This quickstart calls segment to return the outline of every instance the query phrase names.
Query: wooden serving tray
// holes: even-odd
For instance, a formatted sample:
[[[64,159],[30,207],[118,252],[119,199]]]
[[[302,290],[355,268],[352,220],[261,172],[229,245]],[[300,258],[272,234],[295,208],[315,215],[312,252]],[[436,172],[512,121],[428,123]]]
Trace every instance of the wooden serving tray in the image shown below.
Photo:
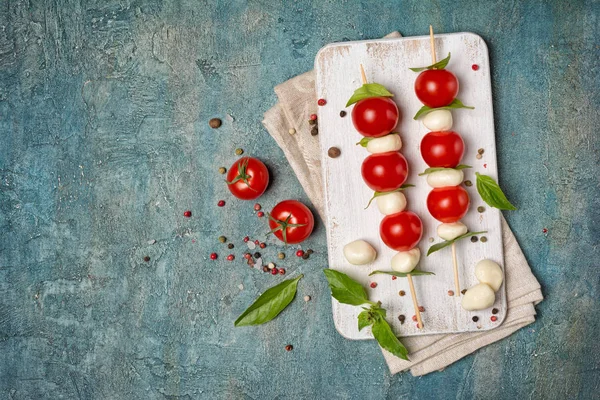
[[[327,105],[317,108],[323,167],[329,267],[345,273],[363,284],[371,300],[381,301],[388,312],[388,321],[398,336],[405,336],[463,332],[493,329],[501,324],[506,314],[506,297],[504,284],[496,294],[497,322],[490,321],[492,308],[481,311],[467,312],[460,305],[461,297],[450,297],[447,291],[455,290],[450,246],[426,257],[428,247],[442,240],[435,234],[438,223],[427,211],[426,198],[431,189],[426,182],[426,177],[417,175],[428,167],[420,156],[419,143],[428,130],[412,117],[422,105],[414,93],[413,86],[417,75],[408,68],[430,65],[431,61],[429,36],[329,44],[320,50],[315,59],[317,97],[327,99]],[[379,235],[379,223],[383,217],[374,202],[369,209],[364,209],[373,193],[361,179],[361,163],[369,154],[366,149],[355,144],[363,137],[352,127],[351,108],[345,109],[346,102],[361,84],[359,64],[363,64],[368,81],[382,84],[393,93],[402,117],[396,131],[400,132],[403,143],[401,151],[408,161],[410,173],[406,182],[417,185],[404,192],[408,200],[408,209],[418,214],[424,223],[423,237],[419,245],[422,255],[418,269],[434,272],[436,276],[418,276],[413,278],[419,302],[426,309],[422,314],[424,328],[419,330],[411,318],[414,313],[406,278],[391,279],[388,275],[367,276],[373,270],[390,270],[390,259],[396,253],[383,244]],[[475,171],[497,179],[497,170],[489,60],[487,46],[481,37],[472,33],[438,34],[434,40],[438,60],[452,53],[448,69],[456,75],[460,84],[459,98],[464,104],[474,106],[475,110],[453,110],[454,124],[453,129],[462,135],[466,146],[463,163],[474,167],[465,171],[465,180],[473,181],[473,186],[466,187],[471,199],[470,208],[463,221],[472,232],[487,230],[487,242],[472,243],[468,238],[457,242],[457,250],[461,288],[466,289],[478,283],[474,273],[475,263],[488,257],[503,266],[503,251],[500,212],[484,203],[476,191]],[[333,299],[333,313],[336,329],[347,339],[372,339],[370,328],[357,331],[357,316],[361,308],[338,303]],[[352,266],[343,257],[343,245],[361,238],[372,244],[379,254],[376,261],[366,266]],[[327,150],[334,146],[341,150],[341,156],[335,159],[328,157]],[[485,151],[480,161],[475,157],[480,147]],[[397,318],[401,313],[407,317],[403,325]],[[347,110],[348,116],[340,117],[340,110]],[[478,213],[477,206],[485,206],[485,212]],[[370,288],[370,282],[377,282],[377,288]],[[402,290],[407,293],[402,298],[398,293]],[[479,67],[476,72],[471,66],[475,64]],[[477,323],[471,319],[478,316]]]

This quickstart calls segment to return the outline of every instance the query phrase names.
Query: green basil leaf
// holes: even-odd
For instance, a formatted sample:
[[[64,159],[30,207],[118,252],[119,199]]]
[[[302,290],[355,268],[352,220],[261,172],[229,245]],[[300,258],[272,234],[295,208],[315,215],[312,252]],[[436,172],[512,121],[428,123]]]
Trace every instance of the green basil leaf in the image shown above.
[[[372,272],[368,275],[371,276],[377,274],[385,274],[400,277],[406,277],[409,275],[415,276],[428,275],[435,275],[434,273],[425,271],[415,270],[414,270],[409,273],[405,273],[394,271],[383,271],[377,270]]]
[[[285,309],[295,296],[298,282],[303,276],[302,274],[295,278],[286,280],[271,288],[266,291],[245,311],[241,314],[235,322],[234,326],[260,325],[269,321],[276,317],[279,313]]]
[[[487,231],[481,231],[479,232],[468,232],[452,240],[440,242],[431,246],[428,251],[427,256],[435,252],[451,245],[455,242],[464,238],[469,237],[480,234],[487,233]]]
[[[408,68],[414,72],[420,72],[425,70],[438,69],[444,69],[447,65],[450,59],[451,55],[450,51],[448,55],[446,58],[445,58],[433,64],[426,67],[416,68]]]
[[[372,329],[373,335],[378,342],[380,346],[392,354],[405,360],[408,360],[408,351],[395,335],[386,320],[382,318],[378,318],[374,323]]]
[[[333,297],[341,303],[353,305],[357,306],[368,303],[369,304],[374,304],[369,301],[364,288],[358,283],[345,274],[331,269],[325,269],[324,272],[329,284]]]
[[[373,324],[374,320],[372,315],[370,311],[366,310],[367,311],[362,311],[358,316],[358,330],[360,331],[364,328]]]
[[[351,98],[347,101],[346,107],[347,107],[359,101],[367,98],[376,97],[393,97],[394,95],[387,90],[383,85],[375,83],[367,83],[356,89]]]
[[[474,107],[464,105],[459,99],[455,98],[452,103],[446,106],[436,108],[432,108],[425,106],[421,107],[412,119],[416,120],[418,119],[422,116],[432,111],[439,110],[447,110],[464,108],[469,109],[474,109]]]
[[[477,172],[476,175],[476,187],[482,199],[490,206],[502,210],[516,210],[517,208],[511,204],[499,186],[494,180],[494,179],[486,175],[483,175]]]
[[[415,185],[411,184],[403,184],[401,187],[394,190],[385,192],[381,192],[375,191],[374,194],[370,199],[365,209],[369,208],[370,205],[375,198],[392,193],[402,191],[407,188],[411,187],[415,187]]]
[[[453,168],[446,168],[440,167],[428,168],[422,173],[418,174],[419,176],[423,176],[431,173],[446,170],[460,170],[469,168],[473,168],[471,166],[462,164],[460,164]]]

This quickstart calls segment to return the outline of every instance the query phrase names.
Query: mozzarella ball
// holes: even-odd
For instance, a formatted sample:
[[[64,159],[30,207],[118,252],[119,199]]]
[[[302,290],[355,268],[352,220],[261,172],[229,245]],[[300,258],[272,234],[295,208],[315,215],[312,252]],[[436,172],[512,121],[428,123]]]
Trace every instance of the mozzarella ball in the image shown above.
[[[444,223],[438,226],[437,231],[439,237],[445,240],[452,240],[468,232],[467,226],[460,222],[455,222],[453,223]]]
[[[420,260],[420,256],[421,254],[419,248],[414,248],[408,251],[398,252],[391,260],[391,269],[397,272],[408,273],[412,271],[416,267]]]
[[[447,131],[451,129],[453,124],[453,120],[451,112],[448,110],[436,110],[426,114],[423,118],[422,122],[425,127],[431,131]]]
[[[345,245],[343,249],[344,255],[348,262],[354,265],[362,265],[370,263],[374,261],[377,255],[376,251],[370,244],[363,240],[357,240],[352,242]]]
[[[389,215],[401,212],[406,208],[407,203],[406,198],[404,194],[400,192],[393,192],[375,198],[376,200],[377,206],[380,212],[385,215]]]
[[[495,262],[489,259],[485,259],[480,261],[476,265],[475,270],[475,274],[479,282],[484,283],[490,286],[494,291],[498,291],[503,281],[503,274],[502,270],[499,265]]]
[[[368,143],[366,148],[369,153],[381,153],[400,150],[402,147],[402,142],[399,134],[394,133],[378,138],[371,139]]]
[[[488,285],[484,283],[480,283],[468,289],[462,298],[462,308],[468,311],[481,310],[491,307],[495,301],[495,294],[493,289]]]
[[[436,188],[453,186],[457,186],[462,183],[464,178],[464,174],[462,170],[448,169],[437,171],[427,174],[427,182],[432,188]]]

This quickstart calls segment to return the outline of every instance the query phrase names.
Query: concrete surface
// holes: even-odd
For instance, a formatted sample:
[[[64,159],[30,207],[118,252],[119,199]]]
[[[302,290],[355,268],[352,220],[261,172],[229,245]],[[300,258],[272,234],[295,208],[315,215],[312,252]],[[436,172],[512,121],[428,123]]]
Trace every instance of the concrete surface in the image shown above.
[[[598,289],[600,201],[599,196],[599,1],[409,2],[261,2],[225,1],[208,5],[204,2],[112,1],[47,1],[3,1],[0,5],[0,339],[0,397],[10,399],[141,399],[210,398],[253,399],[338,398],[367,399],[426,398],[587,399],[599,397]],[[272,185],[260,202],[267,210],[283,198],[306,198],[281,152],[260,124],[263,112],[275,102],[272,86],[310,68],[318,48],[333,41],[379,37],[395,29],[406,35],[426,34],[429,22],[440,32],[473,31],[486,39],[491,49],[501,184],[519,211],[505,213],[547,295],[535,324],[452,365],[443,372],[416,379],[408,374],[390,376],[376,343],[345,341],[333,328],[329,293],[320,270],[325,266],[325,233],[320,224],[306,246],[316,251],[307,262],[296,258],[291,247],[284,263],[289,275],[304,272],[296,301],[275,321],[260,327],[234,329],[233,322],[258,293],[280,279],[251,270],[240,261],[245,234],[258,237],[266,231],[266,221],[257,219],[250,203],[232,200],[217,169],[233,163],[235,147],[265,159],[272,173]],[[226,262],[227,249],[216,240],[220,234],[232,238],[238,260]],[[269,238],[264,258],[273,259],[282,248]],[[224,119],[222,128],[212,131],[206,122],[216,116]],[[207,258],[213,250],[221,256],[215,263]],[[219,198],[228,201],[225,208],[215,207]],[[186,209],[194,211],[190,220],[181,216]],[[301,298],[307,293],[314,299],[306,304]],[[283,351],[288,342],[295,346],[292,352]]]

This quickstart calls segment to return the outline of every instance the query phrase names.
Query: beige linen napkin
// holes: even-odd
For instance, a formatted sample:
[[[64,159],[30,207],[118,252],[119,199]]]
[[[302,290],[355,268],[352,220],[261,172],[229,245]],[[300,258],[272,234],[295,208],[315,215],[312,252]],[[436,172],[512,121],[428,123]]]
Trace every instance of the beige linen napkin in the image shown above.
[[[480,348],[497,341],[534,322],[536,313],[534,305],[543,300],[540,286],[533,274],[512,232],[503,217],[502,219],[503,236],[505,256],[505,273],[507,296],[507,314],[504,323],[493,330],[468,333],[419,336],[403,338],[402,341],[409,351],[410,362],[400,359],[382,349],[382,351],[392,374],[409,369],[416,376],[440,370]],[[321,162],[321,150],[317,137],[310,135],[309,115],[315,111],[316,97],[314,84],[315,76],[313,70],[288,80],[274,88],[280,102],[265,113],[263,123],[267,130],[283,151],[300,182],[323,220],[324,217]],[[397,31],[385,37],[388,38],[401,37]],[[291,134],[289,129],[294,129],[295,133]]]

